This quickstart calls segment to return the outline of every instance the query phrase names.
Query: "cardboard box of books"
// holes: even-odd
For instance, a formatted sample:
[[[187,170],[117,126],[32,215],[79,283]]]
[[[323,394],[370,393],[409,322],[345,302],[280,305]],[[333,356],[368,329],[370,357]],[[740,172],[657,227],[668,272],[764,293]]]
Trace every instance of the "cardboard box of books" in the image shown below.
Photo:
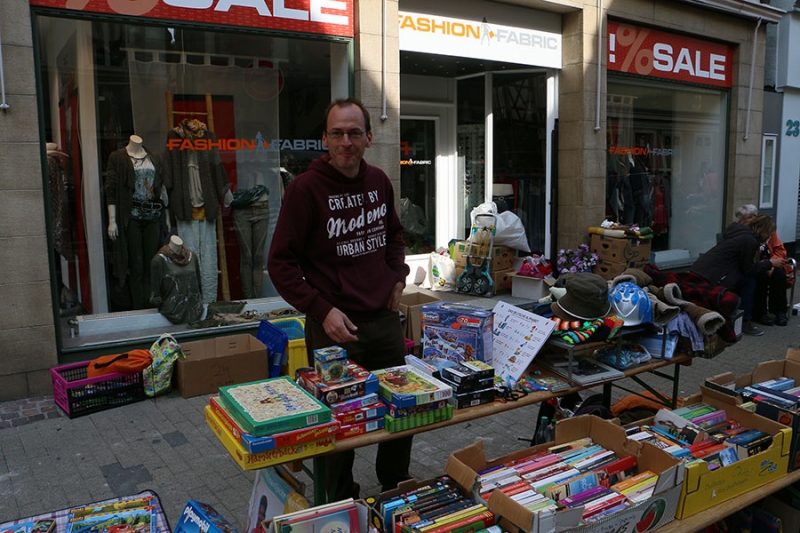
[[[779,399],[775,401],[757,402],[755,413],[789,426],[792,430],[792,435],[788,467],[788,472],[800,468],[800,395],[800,350],[789,348],[784,359],[762,362],[758,364],[752,373],[737,377],[729,372],[717,375],[706,380],[706,386],[722,393],[737,397],[740,404],[743,398],[736,392],[750,386],[759,384],[780,392],[797,396],[796,405],[791,405],[791,399],[785,403]],[[777,384],[778,378],[788,378],[781,380],[781,384]]]
[[[745,427],[764,432],[772,436],[772,443],[766,450],[726,466],[712,470],[705,461],[694,461],[687,463],[679,505],[676,517],[680,519],[686,518],[775,480],[785,475],[788,467],[792,430],[783,425],[740,408],[736,404],[735,398],[720,392],[701,385],[701,393],[685,400],[686,405],[703,402],[726,412],[728,419],[735,420]]]
[[[481,494],[488,495],[485,500],[489,508],[503,518],[528,533],[613,531],[617,533],[628,533],[653,530],[666,524],[674,519],[682,485],[684,469],[682,461],[647,443],[640,443],[628,440],[624,429],[608,421],[589,415],[562,420],[557,424],[555,442],[521,450],[493,461],[486,458],[482,440],[452,454],[449,458],[445,469],[448,474],[482,501]],[[545,506],[533,511],[520,504],[516,494],[483,488],[479,484],[479,473],[546,451],[555,445],[568,446],[587,437],[591,438],[593,444],[601,446],[604,450],[613,452],[616,461],[634,464],[642,477],[633,476],[627,479],[628,484],[637,482],[645,476],[649,477],[649,491],[646,498],[589,523],[582,523],[582,517],[590,508],[579,504],[575,507],[556,510],[555,506]],[[549,489],[556,488],[557,482],[551,485],[543,478],[544,485],[538,485]],[[561,503],[567,498],[553,495]],[[568,487],[566,494],[573,495]]]
[[[365,501],[348,499],[321,505],[298,511],[273,517],[272,522],[263,522],[263,530],[267,533],[278,533],[286,531],[299,532],[330,531],[339,531],[343,532],[358,531],[365,533],[377,533],[376,529],[370,525],[369,518],[370,509]]]

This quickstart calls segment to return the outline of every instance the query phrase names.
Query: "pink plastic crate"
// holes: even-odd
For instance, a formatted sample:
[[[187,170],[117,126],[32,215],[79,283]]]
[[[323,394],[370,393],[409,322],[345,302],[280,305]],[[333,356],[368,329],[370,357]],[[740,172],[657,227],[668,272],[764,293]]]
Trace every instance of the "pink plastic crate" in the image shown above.
[[[70,418],[89,414],[110,408],[131,403],[145,399],[143,380],[141,372],[129,374],[125,373],[112,373],[92,378],[88,377],[87,369],[91,362],[87,361],[51,368],[51,376],[53,384],[54,399],[57,405],[63,409]]]

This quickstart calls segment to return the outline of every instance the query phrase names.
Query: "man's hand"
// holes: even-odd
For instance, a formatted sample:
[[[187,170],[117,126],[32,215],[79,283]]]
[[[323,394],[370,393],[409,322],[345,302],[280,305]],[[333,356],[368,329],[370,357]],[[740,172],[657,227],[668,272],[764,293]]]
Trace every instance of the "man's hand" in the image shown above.
[[[401,282],[397,282],[393,290],[388,303],[387,308],[394,312],[398,311],[400,299],[402,295],[405,285]]]
[[[326,316],[323,322],[323,326],[326,333],[331,339],[338,343],[354,342],[359,340],[353,333],[358,329],[343,312],[334,307],[329,312]]]

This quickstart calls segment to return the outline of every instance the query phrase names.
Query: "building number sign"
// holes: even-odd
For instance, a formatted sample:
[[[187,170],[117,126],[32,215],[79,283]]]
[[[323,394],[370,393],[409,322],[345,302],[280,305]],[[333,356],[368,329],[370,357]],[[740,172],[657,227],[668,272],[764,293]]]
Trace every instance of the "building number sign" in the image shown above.
[[[789,136],[796,137],[800,136],[800,121],[796,120],[790,120],[792,119],[786,121],[787,130],[786,131],[786,135]]]

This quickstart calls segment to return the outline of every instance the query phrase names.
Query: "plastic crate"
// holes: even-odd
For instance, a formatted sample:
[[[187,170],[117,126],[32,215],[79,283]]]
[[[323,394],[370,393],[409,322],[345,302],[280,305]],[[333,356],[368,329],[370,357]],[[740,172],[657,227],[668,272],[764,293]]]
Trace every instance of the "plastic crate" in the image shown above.
[[[92,378],[88,377],[87,371],[90,361],[50,368],[53,385],[54,399],[57,405],[66,412],[69,418],[73,418],[132,403],[145,399],[145,394],[142,373],[112,373]]]
[[[295,371],[299,368],[308,366],[304,329],[306,324],[304,319],[291,317],[261,322],[257,336],[267,347],[270,369],[270,377],[276,377],[280,375],[287,375],[294,379]]]

